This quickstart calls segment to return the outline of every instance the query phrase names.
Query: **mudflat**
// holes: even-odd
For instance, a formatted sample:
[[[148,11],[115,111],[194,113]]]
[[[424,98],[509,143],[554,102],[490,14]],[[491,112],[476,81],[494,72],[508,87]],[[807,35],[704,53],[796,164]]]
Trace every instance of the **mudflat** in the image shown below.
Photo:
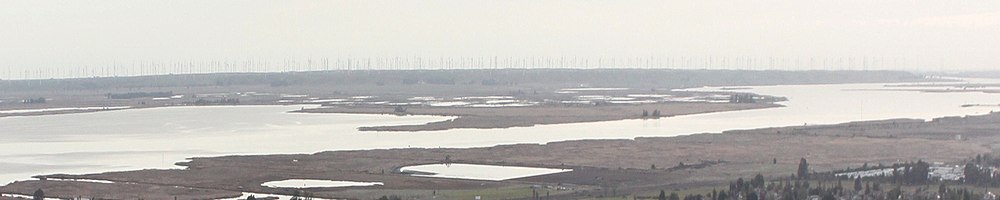
[[[606,121],[667,117],[682,115],[779,107],[781,105],[762,103],[658,103],[656,104],[621,105],[578,105],[574,106],[548,105],[524,107],[479,108],[461,107],[411,107],[402,112],[396,111],[393,107],[381,106],[343,106],[308,109],[294,112],[317,113],[385,114],[402,115],[426,115],[457,116],[456,119],[419,125],[359,127],[361,131],[424,131],[443,130],[459,128],[498,128],[525,127],[537,125]],[[660,115],[652,116],[653,111]]]
[[[929,121],[904,119],[847,123],[834,125],[802,126],[733,131],[719,134],[699,134],[686,136],[624,140],[588,140],[557,142],[545,144],[525,144],[463,149],[417,148],[322,152],[314,154],[235,156],[204,158],[193,158],[190,162],[178,163],[188,168],[181,170],[145,170],[79,175],[50,175],[50,177],[94,179],[157,185],[165,185],[221,191],[244,191],[289,194],[295,190],[260,187],[263,182],[296,178],[309,179],[384,182],[385,186],[305,189],[317,197],[363,199],[395,194],[418,198],[428,198],[437,191],[460,191],[540,185],[556,188],[551,195],[570,197],[603,195],[612,190],[616,193],[639,192],[665,188],[703,187],[722,184],[734,177],[747,177],[759,173],[769,177],[785,177],[784,173],[795,169],[800,158],[808,159],[812,170],[819,172],[871,164],[887,164],[919,160],[947,162],[959,161],[990,150],[989,145],[1000,142],[1000,122],[1000,113],[982,116],[942,118]],[[399,173],[397,169],[404,166],[444,162],[445,157],[456,163],[464,163],[574,169],[568,172],[498,182],[417,177]],[[67,187],[72,182],[29,181],[14,183],[0,188],[4,191],[29,192],[37,188],[83,187],[95,192],[112,192],[110,188],[98,187],[83,183]],[[955,136],[961,134],[964,139],[956,141]]]

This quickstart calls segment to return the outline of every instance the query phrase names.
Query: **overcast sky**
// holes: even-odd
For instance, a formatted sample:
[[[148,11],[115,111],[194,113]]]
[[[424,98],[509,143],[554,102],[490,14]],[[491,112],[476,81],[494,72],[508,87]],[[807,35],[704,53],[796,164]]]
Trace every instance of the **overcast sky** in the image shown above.
[[[122,73],[135,62],[190,62],[255,60],[297,60],[378,57],[507,57],[648,58],[662,64],[663,60],[695,57],[716,59],[714,65],[724,65],[718,59],[753,58],[761,65],[761,60],[780,59],[789,60],[777,69],[801,69],[830,68],[817,61],[842,59],[877,60],[873,68],[924,70],[962,69],[967,70],[1000,69],[1000,1],[846,0],[799,1],[777,0],[612,0],[604,1],[582,0],[551,1],[506,0],[500,1],[452,0],[392,1],[387,0],[327,1],[188,0],[58,0],[0,0],[0,78],[19,78],[30,71],[70,71],[86,66],[93,71],[112,65]],[[674,63],[673,68],[699,68]],[[795,65],[791,60],[803,60]]]

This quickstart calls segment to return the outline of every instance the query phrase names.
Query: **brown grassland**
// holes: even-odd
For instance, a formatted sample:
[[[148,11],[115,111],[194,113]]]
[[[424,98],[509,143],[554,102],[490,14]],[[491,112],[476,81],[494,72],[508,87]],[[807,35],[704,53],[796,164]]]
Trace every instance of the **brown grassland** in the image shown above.
[[[570,190],[553,190],[550,194],[565,198],[580,198],[645,192],[667,188],[679,189],[704,187],[722,184],[734,177],[745,177],[760,173],[770,177],[784,177],[797,166],[799,158],[808,158],[812,170],[819,172],[858,166],[865,163],[880,163],[887,164],[919,160],[950,162],[961,161],[977,154],[991,152],[990,145],[1000,142],[1000,114],[961,118],[947,118],[926,122],[919,120],[890,120],[814,126],[785,127],[661,138],[637,138],[633,140],[591,140],[556,142],[545,144],[525,144],[463,149],[429,149],[417,148],[322,152],[314,154],[239,156],[199,158],[180,164],[189,168],[182,170],[144,170],[81,175],[53,175],[49,177],[97,179],[154,185],[176,186],[201,189],[205,191],[219,191],[215,195],[233,194],[225,191],[246,191],[290,194],[293,190],[261,187],[262,182],[297,178],[385,182],[385,186],[305,189],[316,196],[355,199],[371,199],[383,195],[399,195],[414,199],[426,199],[438,191],[480,191],[534,185],[565,187]],[[522,166],[571,168],[575,171],[499,182],[415,177],[399,173],[397,169],[404,166],[442,162],[449,155],[454,162]],[[4,186],[1,190],[28,193],[39,187],[53,188],[53,194],[71,196],[79,195],[66,188],[88,188],[76,190],[103,193],[128,190],[87,183],[77,184],[53,181],[23,181]],[[172,195],[195,198],[202,193],[170,193],[166,191],[144,190],[146,195]],[[965,140],[954,140],[960,133]],[[123,186],[127,184],[104,184]]]

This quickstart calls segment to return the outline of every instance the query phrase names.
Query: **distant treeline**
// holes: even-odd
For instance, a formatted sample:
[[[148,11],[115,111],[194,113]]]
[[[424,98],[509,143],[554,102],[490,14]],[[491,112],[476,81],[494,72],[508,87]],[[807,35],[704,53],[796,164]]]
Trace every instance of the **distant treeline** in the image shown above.
[[[219,86],[264,85],[275,87],[310,85],[378,85],[382,86],[423,84],[442,85],[479,85],[483,86],[538,85],[557,87],[588,85],[600,87],[661,88],[676,88],[704,86],[802,84],[877,82],[909,81],[920,80],[922,76],[900,71],[758,71],[736,70],[686,70],[662,69],[471,69],[463,70],[368,70],[267,73],[230,73],[171,75],[69,79],[23,80],[10,80],[0,81],[0,90],[75,90],[129,88]]]
[[[832,173],[810,174],[808,162],[802,157],[796,173],[787,178],[776,178],[779,180],[767,180],[763,175],[758,174],[751,179],[746,180],[741,177],[730,183],[728,189],[714,189],[710,192],[703,194],[687,194],[683,198],[676,193],[668,193],[662,189],[657,197],[643,197],[635,199],[678,200],[791,200],[813,199],[818,200],[868,199],[877,200],[898,200],[902,199],[925,200],[953,200],[996,199],[987,189],[979,190],[969,186],[974,184],[985,185],[995,185],[995,180],[986,180],[989,174],[977,164],[966,165],[966,176],[978,176],[979,183],[968,179],[949,182],[929,179],[930,164],[922,161],[894,164],[893,169],[903,168],[889,176],[867,177],[850,179],[845,177],[833,177]],[[986,157],[979,155],[973,162],[983,164],[991,162],[992,157]],[[883,168],[884,166],[868,168],[867,164],[859,170]],[[910,186],[917,190],[904,190],[904,186]],[[948,187],[949,184],[960,187]],[[936,190],[930,186],[937,185]],[[987,182],[994,184],[981,184]]]

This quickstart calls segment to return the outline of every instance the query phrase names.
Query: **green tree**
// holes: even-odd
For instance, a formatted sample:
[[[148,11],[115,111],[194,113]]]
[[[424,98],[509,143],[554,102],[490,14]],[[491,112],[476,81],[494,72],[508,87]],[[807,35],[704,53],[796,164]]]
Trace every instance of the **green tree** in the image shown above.
[[[854,187],[853,187],[855,192],[860,191],[863,189],[862,182],[860,177],[856,178],[854,183]]]
[[[837,200],[835,196],[833,194],[829,193],[823,195],[821,200]]]
[[[680,200],[680,198],[678,194],[676,193],[674,193],[672,192],[669,197],[669,200]]]
[[[398,196],[394,195],[388,196],[383,195],[382,197],[378,198],[378,200],[401,200],[402,198]]]
[[[808,179],[808,173],[809,173],[807,160],[805,158],[801,158],[798,168],[797,175],[799,178],[800,179],[804,179],[802,180]]]
[[[902,191],[900,186],[898,186],[893,189],[889,191],[886,195],[887,199],[892,200],[898,200],[902,194]]]
[[[729,198],[728,193],[725,190],[721,191],[718,195],[717,200],[729,200]]]
[[[903,182],[909,184],[922,184],[926,183],[928,179],[929,170],[930,164],[922,161],[923,160],[918,160],[917,162],[906,168],[903,174]]]
[[[256,199],[254,195],[250,195],[246,200],[256,200]]]
[[[667,200],[667,198],[666,194],[664,190],[661,190],[658,197],[658,200]]]
[[[751,180],[751,184],[753,188],[763,188],[766,181],[765,180],[763,175],[762,174],[758,174]]]
[[[44,200],[45,196],[45,195],[42,189],[37,189],[33,194],[33,200]]]

